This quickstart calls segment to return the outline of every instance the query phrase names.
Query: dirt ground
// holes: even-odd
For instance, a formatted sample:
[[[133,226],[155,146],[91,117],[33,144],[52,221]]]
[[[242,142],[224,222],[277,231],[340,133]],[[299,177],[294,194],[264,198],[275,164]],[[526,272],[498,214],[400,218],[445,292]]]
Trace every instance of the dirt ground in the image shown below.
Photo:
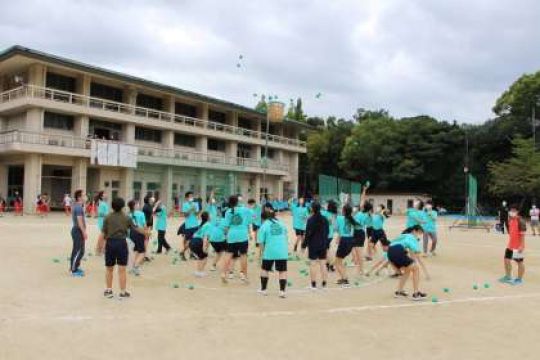
[[[298,272],[305,267],[304,261],[289,262],[291,286],[286,300],[277,298],[277,280],[272,277],[270,295],[264,298],[257,294],[258,272],[256,262],[250,263],[251,285],[245,286],[236,280],[226,286],[221,285],[216,272],[201,280],[192,277],[193,265],[190,261],[172,265],[172,255],[161,255],[144,268],[143,277],[128,279],[133,298],[126,301],[103,299],[104,269],[102,257],[90,256],[82,264],[88,275],[83,278],[70,278],[66,258],[71,248],[69,219],[60,214],[53,214],[47,219],[32,217],[15,218],[9,215],[0,219],[0,265],[0,359],[177,359],[181,358],[214,359],[248,358],[253,359],[457,359],[501,359],[505,358],[538,359],[538,332],[540,320],[540,293],[539,276],[540,238],[527,237],[525,285],[514,287],[496,282],[502,273],[502,257],[507,237],[478,230],[448,232],[449,221],[440,220],[439,256],[426,260],[433,279],[420,285],[429,294],[430,300],[421,303],[393,299],[392,294],[397,281],[383,276],[357,279],[358,285],[350,289],[338,289],[333,275],[331,289],[314,293],[306,289],[309,280]],[[397,235],[404,223],[404,218],[390,218],[387,228],[390,237]],[[86,251],[93,252],[97,235],[95,220],[90,220],[91,235]],[[180,219],[173,219],[169,227],[169,241],[178,246],[178,239],[175,235]],[[437,304],[431,301],[431,295],[438,298]]]

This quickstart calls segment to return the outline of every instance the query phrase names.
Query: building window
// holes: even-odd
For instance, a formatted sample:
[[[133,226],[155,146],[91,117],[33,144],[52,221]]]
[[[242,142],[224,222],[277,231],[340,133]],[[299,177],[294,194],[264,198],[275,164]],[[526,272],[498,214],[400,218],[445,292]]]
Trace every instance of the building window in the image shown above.
[[[225,141],[223,141],[216,139],[208,139],[207,145],[207,149],[212,151],[216,151],[225,152],[225,148],[226,146]]]
[[[413,206],[414,200],[410,199],[408,199],[407,202],[407,208],[412,208]]]
[[[136,104],[141,107],[153,109],[162,111],[163,107],[163,102],[161,98],[156,97],[144,94],[137,94]]]
[[[136,127],[135,132],[135,139],[137,140],[153,142],[157,143],[161,143],[162,139],[162,133],[160,130],[148,129],[149,128]]]
[[[97,83],[91,83],[90,96],[117,102],[123,102],[123,93],[122,89],[117,88]]]
[[[76,79],[74,78],[49,72],[48,71],[46,79],[46,87],[64,91],[72,92],[76,92]]]
[[[48,112],[44,112],[44,127],[47,128],[57,129],[70,131],[73,130],[74,124],[74,117],[69,115],[54,113]]]
[[[251,156],[251,145],[247,144],[239,143],[238,145],[237,152],[237,156],[240,158],[250,158]]]
[[[268,148],[267,157],[270,159],[274,159],[275,155],[275,149],[272,148]],[[263,147],[261,147],[261,158],[264,158],[265,154],[265,148]]]
[[[226,123],[226,115],[225,113],[212,110],[210,110],[209,113],[208,118],[209,116],[209,121],[216,122],[224,124]]]
[[[252,129],[253,123],[253,121],[249,119],[242,117],[241,116],[238,120],[238,126],[245,129]]]
[[[190,147],[194,148],[196,145],[196,138],[195,136],[177,133],[175,133],[174,136],[174,144],[176,145]]]
[[[181,115],[184,116],[196,118],[197,116],[197,107],[192,105],[177,102],[176,104],[175,102],[175,114]]]

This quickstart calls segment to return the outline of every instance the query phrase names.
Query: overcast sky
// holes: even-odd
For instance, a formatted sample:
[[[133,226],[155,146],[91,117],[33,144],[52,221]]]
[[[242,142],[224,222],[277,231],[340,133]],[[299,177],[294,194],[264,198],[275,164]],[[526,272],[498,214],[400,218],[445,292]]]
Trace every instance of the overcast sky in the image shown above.
[[[351,117],[358,107],[387,109],[395,116],[429,115],[442,119],[463,122],[480,122],[492,116],[491,109],[497,97],[521,74],[540,70],[540,1],[530,0],[423,0],[310,0],[226,1],[218,0],[174,1],[156,0],[104,1],[98,0],[14,1],[0,0],[0,49],[17,44],[116,70],[250,106],[256,103],[253,93],[275,94],[288,103],[289,98],[303,97],[305,111],[310,115]]]

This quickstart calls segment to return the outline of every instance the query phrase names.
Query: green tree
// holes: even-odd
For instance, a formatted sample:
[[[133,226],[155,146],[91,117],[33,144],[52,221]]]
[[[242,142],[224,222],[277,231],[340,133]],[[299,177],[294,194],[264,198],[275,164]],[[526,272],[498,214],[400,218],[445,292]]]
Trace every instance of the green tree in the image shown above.
[[[302,104],[302,99],[300,98],[298,98],[296,104],[294,115],[294,119],[298,121],[305,121],[306,117],[303,111]]]
[[[255,108],[256,111],[263,113],[267,113],[267,105],[265,97],[265,95],[261,95],[261,97]]]

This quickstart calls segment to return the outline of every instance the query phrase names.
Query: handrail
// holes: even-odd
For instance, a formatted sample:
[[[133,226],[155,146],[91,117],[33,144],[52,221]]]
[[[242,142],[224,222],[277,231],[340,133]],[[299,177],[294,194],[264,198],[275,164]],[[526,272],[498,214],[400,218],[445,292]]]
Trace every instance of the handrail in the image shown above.
[[[198,152],[175,149],[169,149],[138,144],[134,144],[138,149],[139,156],[148,156],[156,158],[163,158],[176,159],[194,162],[201,162],[228,165],[244,168],[246,167],[263,168],[266,166],[270,169],[285,171],[289,171],[289,164],[269,160],[266,165],[263,161],[253,159],[227,156],[210,153]],[[27,144],[57,146],[75,149],[81,149],[90,150],[91,139],[72,136],[33,132],[22,130],[9,130],[0,132],[0,145],[5,144],[20,143]],[[113,143],[122,143],[117,141],[101,140],[97,139],[97,141],[103,141]]]
[[[32,85],[24,85],[19,87],[0,93],[0,103],[12,101],[22,97],[40,98],[88,107],[132,115],[169,122],[173,122],[188,126],[204,128],[218,132],[222,132],[259,139],[265,139],[266,133],[211,121],[207,121],[196,118],[176,114],[105,99],[49,88]],[[305,148],[306,142],[272,134],[268,134],[268,140],[275,143],[297,146]]]

